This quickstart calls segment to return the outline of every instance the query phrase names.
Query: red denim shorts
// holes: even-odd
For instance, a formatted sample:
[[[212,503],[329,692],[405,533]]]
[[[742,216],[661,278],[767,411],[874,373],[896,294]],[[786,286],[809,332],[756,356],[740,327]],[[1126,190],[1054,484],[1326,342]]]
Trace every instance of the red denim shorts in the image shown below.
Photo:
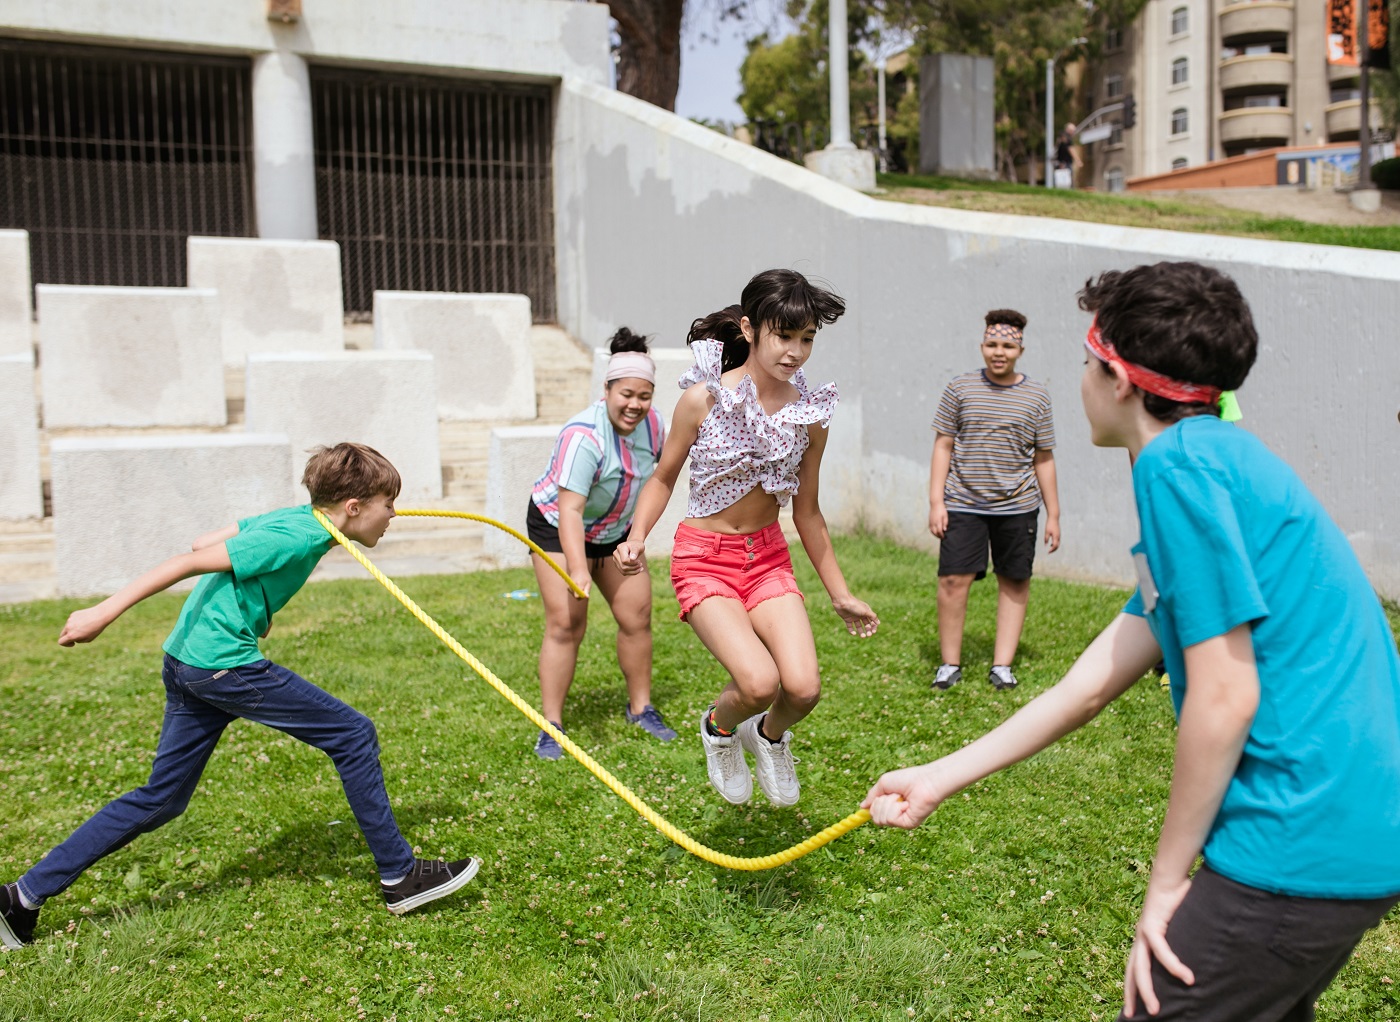
[[[789,594],[802,595],[794,576],[788,546],[779,524],[775,522],[761,531],[745,535],[731,535],[708,532],[681,523],[676,531],[671,559],[671,578],[680,606],[680,617],[683,621],[693,608],[709,597],[718,596],[739,600],[749,612],[765,600]]]

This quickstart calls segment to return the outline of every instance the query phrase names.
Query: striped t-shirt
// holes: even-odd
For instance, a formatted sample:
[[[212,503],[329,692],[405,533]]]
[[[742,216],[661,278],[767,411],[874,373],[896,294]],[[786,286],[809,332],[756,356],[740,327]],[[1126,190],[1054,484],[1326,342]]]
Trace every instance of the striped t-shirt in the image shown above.
[[[1045,387],[1023,376],[1019,383],[1005,386],[993,383],[982,369],[956,376],[944,391],[932,426],[938,433],[954,437],[954,448],[945,490],[945,503],[949,510],[987,514],[1017,514],[1039,509],[1041,498],[1032,462],[1035,451],[1052,449],[1055,443],[1050,397]]]
[[[549,524],[559,526],[559,489],[587,495],[583,514],[586,543],[607,544],[624,539],[630,527],[640,490],[654,470],[664,442],[665,428],[654,406],[629,436],[618,434],[609,420],[605,401],[601,399],[566,423],[556,441],[547,471],[533,484],[532,499]]]

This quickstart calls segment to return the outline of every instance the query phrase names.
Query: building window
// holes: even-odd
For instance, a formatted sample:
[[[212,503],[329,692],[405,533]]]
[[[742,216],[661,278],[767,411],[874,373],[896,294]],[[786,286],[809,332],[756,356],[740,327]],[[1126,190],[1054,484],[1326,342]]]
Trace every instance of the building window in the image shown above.
[[[1183,157],[1178,157],[1172,161],[1171,168],[1174,171],[1182,170],[1188,167],[1188,160]]]
[[[1104,177],[1105,187],[1106,191],[1112,193],[1122,193],[1125,189],[1125,179],[1123,169],[1116,167],[1107,170]]]
[[[1110,123],[1111,132],[1107,141],[1109,146],[1121,146],[1123,143],[1123,129],[1121,121],[1115,121]]]
[[[1104,86],[1105,98],[1110,101],[1122,98],[1124,91],[1123,78],[1121,74],[1114,73],[1106,76],[1104,80]]]
[[[1170,33],[1174,36],[1178,36],[1186,33],[1189,28],[1189,12],[1187,7],[1183,6],[1174,9],[1171,13],[1171,24]]]
[[[1123,31],[1121,27],[1114,26],[1110,26],[1105,29],[1104,42],[1104,52],[1116,52],[1122,49],[1124,42]]]
[[[1189,79],[1189,66],[1188,59],[1183,56],[1174,60],[1171,65],[1171,82],[1173,86],[1186,84]]]
[[[1189,118],[1187,108],[1183,107],[1178,107],[1172,111],[1171,118],[1171,134],[1176,135],[1185,134],[1189,129]]]

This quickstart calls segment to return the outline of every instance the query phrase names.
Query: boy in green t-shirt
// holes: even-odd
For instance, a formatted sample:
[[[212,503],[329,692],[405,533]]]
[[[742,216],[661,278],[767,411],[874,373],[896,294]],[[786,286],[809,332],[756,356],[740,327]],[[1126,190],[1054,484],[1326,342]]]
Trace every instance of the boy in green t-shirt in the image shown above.
[[[149,783],[110,802],[15,882],[0,886],[0,943],[15,949],[32,941],[41,904],[69,887],[87,868],[141,834],[155,829],[182,814],[225,727],[240,717],[269,725],[329,754],[338,772],[350,805],[376,861],[388,910],[400,915],[463,887],[477,872],[481,860],[472,857],[450,863],[417,858],[397,827],[384,785],[375,726],[366,716],[262,655],[257,642],[270,631],[272,616],[299,590],[334,540],[311,512],[319,509],[345,536],[372,549],[394,518],[393,502],[401,487],[400,475],[380,453],[361,444],[343,443],[314,451],[302,477],[312,503],[250,518],[194,541],[192,552],[168,559],[96,606],[72,613],[58,638],[63,647],[93,640],[128,608],[184,579],[203,575],[184,604],[178,622],[164,645],[165,715]]]

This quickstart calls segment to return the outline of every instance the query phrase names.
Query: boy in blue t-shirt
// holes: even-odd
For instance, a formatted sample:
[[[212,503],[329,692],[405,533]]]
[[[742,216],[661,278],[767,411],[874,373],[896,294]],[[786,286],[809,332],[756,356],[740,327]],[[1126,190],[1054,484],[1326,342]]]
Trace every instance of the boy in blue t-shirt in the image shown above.
[[[91,865],[141,834],[156,829],[183,813],[224,729],[239,717],[267,724],[329,754],[338,772],[348,800],[376,862],[388,911],[399,915],[459,889],[477,873],[481,860],[473,858],[447,863],[417,858],[397,827],[384,785],[376,731],[370,719],[260,653],[258,640],[270,631],[272,617],[299,590],[334,540],[312,513],[317,508],[349,539],[374,548],[394,516],[393,502],[401,487],[400,475],[382,455],[363,444],[343,443],[313,452],[302,477],[312,503],[250,518],[194,541],[192,552],[170,558],[97,605],[71,614],[58,639],[62,647],[92,641],[126,609],[184,579],[203,575],[184,603],[178,622],[164,645],[163,679],[168,701],[149,783],[110,802],[16,881],[0,886],[0,943],[16,949],[33,940],[41,903],[65,890]]]
[[[1257,339],[1249,309],[1232,279],[1195,263],[1161,263],[1103,275],[1080,292],[1080,306],[1096,315],[1080,392],[1095,445],[1124,447],[1135,457],[1132,472],[1141,536],[1132,553],[1140,586],[1131,600],[1058,684],[986,736],[932,764],[887,773],[871,790],[865,802],[877,824],[917,827],[948,795],[1043,748],[1090,719],[1164,657],[1179,718],[1176,764],[1159,846],[1127,964],[1122,1018],[1303,1021],[1362,936],[1400,899],[1400,659],[1382,608],[1346,538],[1290,468],[1250,433],[1221,422],[1219,393],[1240,387],[1256,357]]]

